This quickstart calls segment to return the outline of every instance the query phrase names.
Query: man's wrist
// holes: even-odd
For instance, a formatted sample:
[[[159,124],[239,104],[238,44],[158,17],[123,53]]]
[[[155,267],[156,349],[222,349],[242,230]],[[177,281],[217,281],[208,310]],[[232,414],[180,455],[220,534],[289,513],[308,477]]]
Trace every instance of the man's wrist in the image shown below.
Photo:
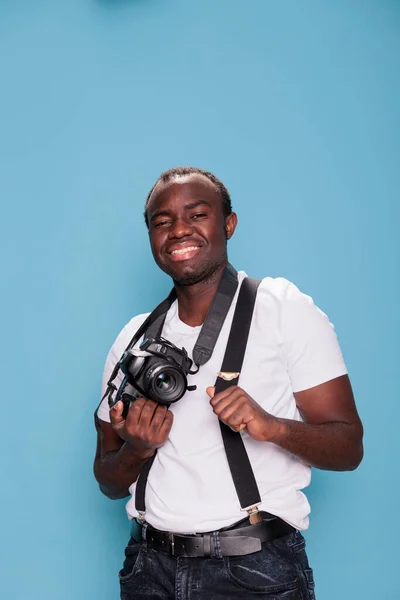
[[[284,439],[285,440],[288,434],[288,428],[285,420],[275,417],[270,417],[267,424],[266,431],[266,435],[265,440],[273,444],[280,445]]]
[[[140,463],[141,462],[145,462],[151,458],[155,453],[155,449],[144,449],[140,450],[128,442],[125,442],[123,446],[121,447],[120,451],[121,457],[124,456],[124,458],[130,459],[134,462]]]

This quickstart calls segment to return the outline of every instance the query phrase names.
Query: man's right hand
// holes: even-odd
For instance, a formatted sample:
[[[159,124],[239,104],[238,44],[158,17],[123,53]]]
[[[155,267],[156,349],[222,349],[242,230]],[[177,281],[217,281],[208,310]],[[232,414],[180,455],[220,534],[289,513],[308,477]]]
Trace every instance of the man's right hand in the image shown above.
[[[122,415],[124,407],[122,401],[117,402],[110,411],[110,416],[112,427],[122,440],[130,444],[139,458],[146,459],[154,455],[155,451],[164,444],[167,439],[173,423],[173,413],[165,406],[144,398],[139,398],[131,404],[126,419]]]

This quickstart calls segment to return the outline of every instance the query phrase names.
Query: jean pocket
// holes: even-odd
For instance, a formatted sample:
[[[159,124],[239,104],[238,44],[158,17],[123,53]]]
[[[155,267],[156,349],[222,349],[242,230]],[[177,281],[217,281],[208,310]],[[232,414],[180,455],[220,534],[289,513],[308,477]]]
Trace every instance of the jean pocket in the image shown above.
[[[122,569],[119,572],[119,579],[121,583],[128,581],[136,575],[141,569],[143,561],[143,548],[140,542],[137,542],[131,539],[128,545],[125,550],[125,558]]]
[[[286,536],[284,536],[278,540],[282,545],[286,546],[291,554],[300,553],[305,550],[306,542],[304,537],[299,530],[291,533]]]
[[[258,592],[267,595],[272,599],[274,598],[284,600],[298,600],[300,587],[296,567],[285,560],[276,552],[274,547],[267,544],[260,551],[245,556],[235,557],[225,557],[225,567],[230,580],[238,586],[251,592]]]

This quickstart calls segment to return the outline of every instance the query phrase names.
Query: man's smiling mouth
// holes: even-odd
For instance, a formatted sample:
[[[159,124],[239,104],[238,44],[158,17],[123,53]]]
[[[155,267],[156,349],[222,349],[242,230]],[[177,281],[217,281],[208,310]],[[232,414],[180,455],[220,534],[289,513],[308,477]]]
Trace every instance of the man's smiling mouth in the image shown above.
[[[186,246],[182,248],[172,250],[172,251],[168,253],[172,260],[177,261],[190,259],[193,256],[200,250],[200,246],[193,245],[191,246]]]
[[[170,253],[173,255],[180,254],[180,255],[190,251],[192,251],[196,250],[200,248],[199,246],[189,246],[178,250],[174,250]]]

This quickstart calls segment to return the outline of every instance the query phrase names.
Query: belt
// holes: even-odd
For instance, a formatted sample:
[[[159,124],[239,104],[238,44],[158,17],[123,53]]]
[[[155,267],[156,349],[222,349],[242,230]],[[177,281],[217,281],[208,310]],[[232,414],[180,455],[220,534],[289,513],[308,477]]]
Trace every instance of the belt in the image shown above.
[[[148,547],[179,557],[200,557],[223,556],[241,556],[260,551],[263,543],[289,534],[295,531],[293,527],[277,517],[273,519],[256,524],[207,533],[189,535],[157,530],[149,525],[146,526],[144,537]]]

